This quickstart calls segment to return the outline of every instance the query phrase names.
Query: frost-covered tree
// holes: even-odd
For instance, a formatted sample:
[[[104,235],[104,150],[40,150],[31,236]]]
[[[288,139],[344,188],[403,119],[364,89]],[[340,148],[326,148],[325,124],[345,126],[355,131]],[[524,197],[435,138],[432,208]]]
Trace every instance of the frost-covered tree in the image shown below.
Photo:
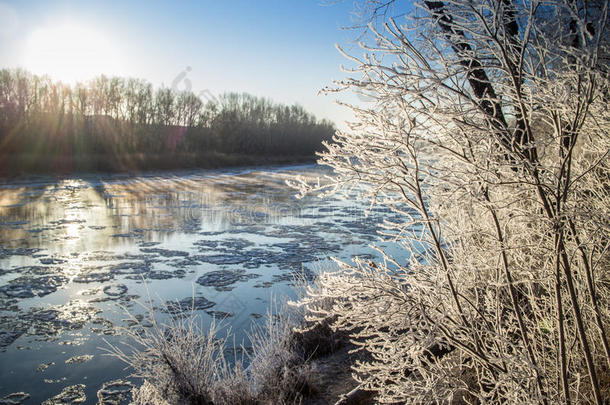
[[[463,401],[474,403],[607,403],[610,399],[610,258],[608,253],[610,222],[610,130],[608,62],[608,0],[559,0],[426,0],[416,3],[407,17],[391,18],[393,1],[367,1],[363,8],[371,23],[362,37],[363,57],[346,56],[354,63],[349,76],[330,91],[353,90],[369,102],[351,106],[357,118],[346,131],[339,131],[319,161],[335,169],[329,183],[296,182],[303,192],[337,193],[358,191],[362,197],[391,208],[402,220],[384,223],[382,236],[403,245],[405,258],[384,256],[384,261],[357,260],[352,264],[340,263],[339,270],[322,274],[301,303],[309,310],[311,320],[332,319],[335,327],[352,331],[353,341],[371,354],[369,361],[356,363],[353,370],[363,389],[375,391],[378,401],[420,403]]]

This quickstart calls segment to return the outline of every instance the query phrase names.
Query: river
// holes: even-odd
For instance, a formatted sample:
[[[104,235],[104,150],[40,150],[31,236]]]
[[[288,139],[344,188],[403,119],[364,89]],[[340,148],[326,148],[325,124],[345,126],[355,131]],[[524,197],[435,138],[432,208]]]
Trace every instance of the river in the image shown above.
[[[137,176],[117,175],[84,175],[65,178],[33,177],[0,183],[0,398],[22,391],[30,396],[24,403],[40,403],[64,391],[64,397],[86,398],[86,403],[96,403],[98,392],[120,391],[124,386],[121,382],[108,386],[109,381],[128,377],[130,371],[116,358],[104,354],[109,343],[116,344],[126,341],[119,330],[134,326],[127,313],[145,322],[146,306],[152,304],[159,316],[167,316],[167,308],[195,306],[204,323],[219,318],[232,329],[238,342],[245,341],[245,331],[265,313],[274,297],[294,295],[292,284],[294,270],[312,278],[318,270],[332,266],[327,259],[332,256],[347,260],[355,255],[376,257],[377,253],[367,246],[377,240],[377,223],[392,216],[380,208],[366,214],[367,205],[352,199],[306,197],[298,200],[284,182],[296,173],[314,178],[328,174],[328,170],[315,165],[208,171],[155,172]],[[17,401],[26,396],[6,397]]]

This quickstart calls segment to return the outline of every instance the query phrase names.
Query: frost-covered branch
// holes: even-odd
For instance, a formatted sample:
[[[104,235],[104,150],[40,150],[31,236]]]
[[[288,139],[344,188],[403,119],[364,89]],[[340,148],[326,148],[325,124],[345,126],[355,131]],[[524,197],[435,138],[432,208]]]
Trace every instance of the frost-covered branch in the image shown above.
[[[441,402],[459,399],[472,402],[503,403],[604,403],[610,396],[608,333],[610,326],[610,260],[607,247],[610,218],[610,122],[607,65],[609,50],[608,1],[553,0],[544,2],[499,0],[424,1],[416,5],[417,13],[402,20],[386,18],[382,31],[376,23],[369,27],[373,43],[363,43],[364,56],[349,56],[355,65],[334,90],[363,93],[369,102],[351,106],[357,119],[348,130],[338,132],[319,161],[334,168],[334,176],[318,184],[306,179],[292,184],[304,193],[354,193],[392,210],[400,220],[384,223],[381,236],[400,244],[405,250],[401,257],[384,256],[383,262],[358,261],[321,276],[302,301],[312,319],[334,319],[334,327],[351,331],[354,341],[373,358],[354,367],[363,388],[375,391],[380,402]]]

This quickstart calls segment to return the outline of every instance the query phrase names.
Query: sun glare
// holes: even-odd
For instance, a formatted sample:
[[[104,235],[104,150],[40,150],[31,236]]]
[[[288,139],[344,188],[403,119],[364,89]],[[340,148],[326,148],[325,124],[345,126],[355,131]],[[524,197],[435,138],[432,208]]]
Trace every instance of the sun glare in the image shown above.
[[[25,50],[25,68],[36,74],[47,74],[53,78],[64,82],[73,84],[78,81],[84,81],[101,74],[111,75],[120,73],[121,64],[118,50],[107,36],[92,29],[75,24],[62,24],[64,25],[44,27],[33,32],[28,39]]]

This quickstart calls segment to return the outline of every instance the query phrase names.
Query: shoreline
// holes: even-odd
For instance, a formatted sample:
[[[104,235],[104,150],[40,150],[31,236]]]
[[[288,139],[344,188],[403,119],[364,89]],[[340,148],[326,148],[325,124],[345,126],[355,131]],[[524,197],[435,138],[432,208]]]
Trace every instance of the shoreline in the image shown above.
[[[28,155],[20,155],[14,156],[0,155],[0,181],[11,181],[30,176],[50,176],[57,177],[92,174],[113,174],[140,175],[156,171],[179,170],[205,170],[282,165],[315,163],[318,158],[314,155],[259,156],[242,154],[227,154],[214,152],[205,154],[187,153],[175,153],[164,155],[157,155],[132,154],[115,157],[101,155],[65,156],[54,156],[44,157]]]

